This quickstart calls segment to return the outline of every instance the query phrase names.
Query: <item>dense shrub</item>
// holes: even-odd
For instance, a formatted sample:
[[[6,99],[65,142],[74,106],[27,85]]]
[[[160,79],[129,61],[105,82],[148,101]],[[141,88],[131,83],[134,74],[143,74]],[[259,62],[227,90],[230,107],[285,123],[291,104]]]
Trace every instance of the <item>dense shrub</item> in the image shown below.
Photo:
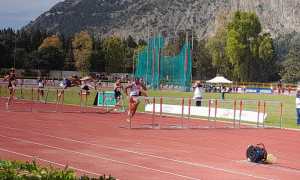
[[[49,167],[42,167],[38,165],[35,161],[31,162],[27,162],[11,161],[0,160],[0,179],[3,180],[114,180],[116,179],[108,175],[108,177],[104,175],[100,177],[94,178],[96,177],[90,177],[85,175],[80,177],[77,177],[74,171],[68,168],[67,166],[63,169],[58,169],[51,166]]]

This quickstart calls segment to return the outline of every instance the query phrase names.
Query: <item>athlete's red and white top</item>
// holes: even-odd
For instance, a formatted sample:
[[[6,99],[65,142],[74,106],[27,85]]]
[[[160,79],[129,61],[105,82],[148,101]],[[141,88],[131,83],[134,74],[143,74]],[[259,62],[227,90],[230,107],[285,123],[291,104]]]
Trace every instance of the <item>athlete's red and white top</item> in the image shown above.
[[[134,81],[130,86],[130,97],[133,96],[139,96],[140,94],[141,85],[140,84],[136,84]]]

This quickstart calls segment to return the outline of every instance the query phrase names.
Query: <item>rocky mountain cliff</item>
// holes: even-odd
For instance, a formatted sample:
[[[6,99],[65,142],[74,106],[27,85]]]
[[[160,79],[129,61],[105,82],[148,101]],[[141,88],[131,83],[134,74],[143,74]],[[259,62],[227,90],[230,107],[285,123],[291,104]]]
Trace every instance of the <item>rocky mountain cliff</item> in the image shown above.
[[[149,32],[166,32],[170,34],[187,29],[193,29],[199,38],[204,38],[214,33],[215,28],[218,23],[222,23],[222,19],[218,21],[218,17],[221,17],[237,10],[251,11],[255,11],[259,17],[266,32],[270,32],[275,36],[279,34],[287,34],[293,32],[300,32],[300,0],[66,0],[57,4],[25,27],[27,29],[44,29],[51,32],[60,32],[68,36],[85,29],[100,35],[118,34],[122,36],[126,36],[130,34],[137,38],[146,38]]]

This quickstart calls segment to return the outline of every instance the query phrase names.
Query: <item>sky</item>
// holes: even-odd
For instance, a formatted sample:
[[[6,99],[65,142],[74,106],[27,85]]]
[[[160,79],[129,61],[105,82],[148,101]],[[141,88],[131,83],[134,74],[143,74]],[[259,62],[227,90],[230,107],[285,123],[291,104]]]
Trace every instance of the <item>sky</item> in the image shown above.
[[[22,27],[35,19],[44,12],[48,10],[54,5],[58,2],[62,1],[64,0],[0,0],[0,29],[6,28],[10,27],[14,29],[19,29]]]

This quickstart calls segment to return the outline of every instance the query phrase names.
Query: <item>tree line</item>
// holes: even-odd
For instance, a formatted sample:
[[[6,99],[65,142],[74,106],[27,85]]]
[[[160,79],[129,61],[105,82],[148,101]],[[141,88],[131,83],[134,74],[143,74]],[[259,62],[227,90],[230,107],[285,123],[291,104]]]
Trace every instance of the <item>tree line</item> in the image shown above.
[[[135,49],[139,46],[145,45],[145,42],[141,40],[137,43],[130,35],[125,39],[114,36],[104,38],[98,37],[99,38],[94,37],[85,31],[80,32],[71,37],[64,37],[63,35],[51,34],[40,31],[29,32],[24,30],[16,31],[12,29],[4,29],[0,31],[0,68],[9,68],[14,67],[18,69],[38,69],[47,72],[51,70],[79,70],[84,76],[90,72],[104,72],[111,73],[115,72],[122,73],[128,73],[132,72],[133,54]]]
[[[294,36],[280,37],[274,40],[270,33],[262,32],[262,26],[259,19],[255,13],[243,12],[238,11],[230,15],[225,15],[217,18],[216,31],[213,36],[203,40],[198,40],[189,36],[189,40],[193,42],[193,77],[200,79],[209,79],[217,74],[221,74],[235,81],[244,81],[267,82],[275,81],[282,79],[288,82],[295,82],[300,80],[300,74],[299,47],[300,41],[294,40],[293,46],[290,45]],[[31,32],[23,30],[15,31],[11,29],[2,29],[0,33],[0,68],[7,68],[40,69],[45,71],[46,73],[51,70],[78,70],[84,75],[90,72],[123,73],[131,73],[133,66],[133,60],[136,51],[140,50],[147,44],[145,40],[139,40],[137,43],[131,35],[124,39],[116,36],[104,37],[97,37],[85,31],[80,32],[71,37],[66,37],[59,34],[51,34],[41,31],[35,31]],[[168,42],[163,50],[163,54],[167,56],[177,55],[186,40],[186,32],[180,32],[176,38]]]

